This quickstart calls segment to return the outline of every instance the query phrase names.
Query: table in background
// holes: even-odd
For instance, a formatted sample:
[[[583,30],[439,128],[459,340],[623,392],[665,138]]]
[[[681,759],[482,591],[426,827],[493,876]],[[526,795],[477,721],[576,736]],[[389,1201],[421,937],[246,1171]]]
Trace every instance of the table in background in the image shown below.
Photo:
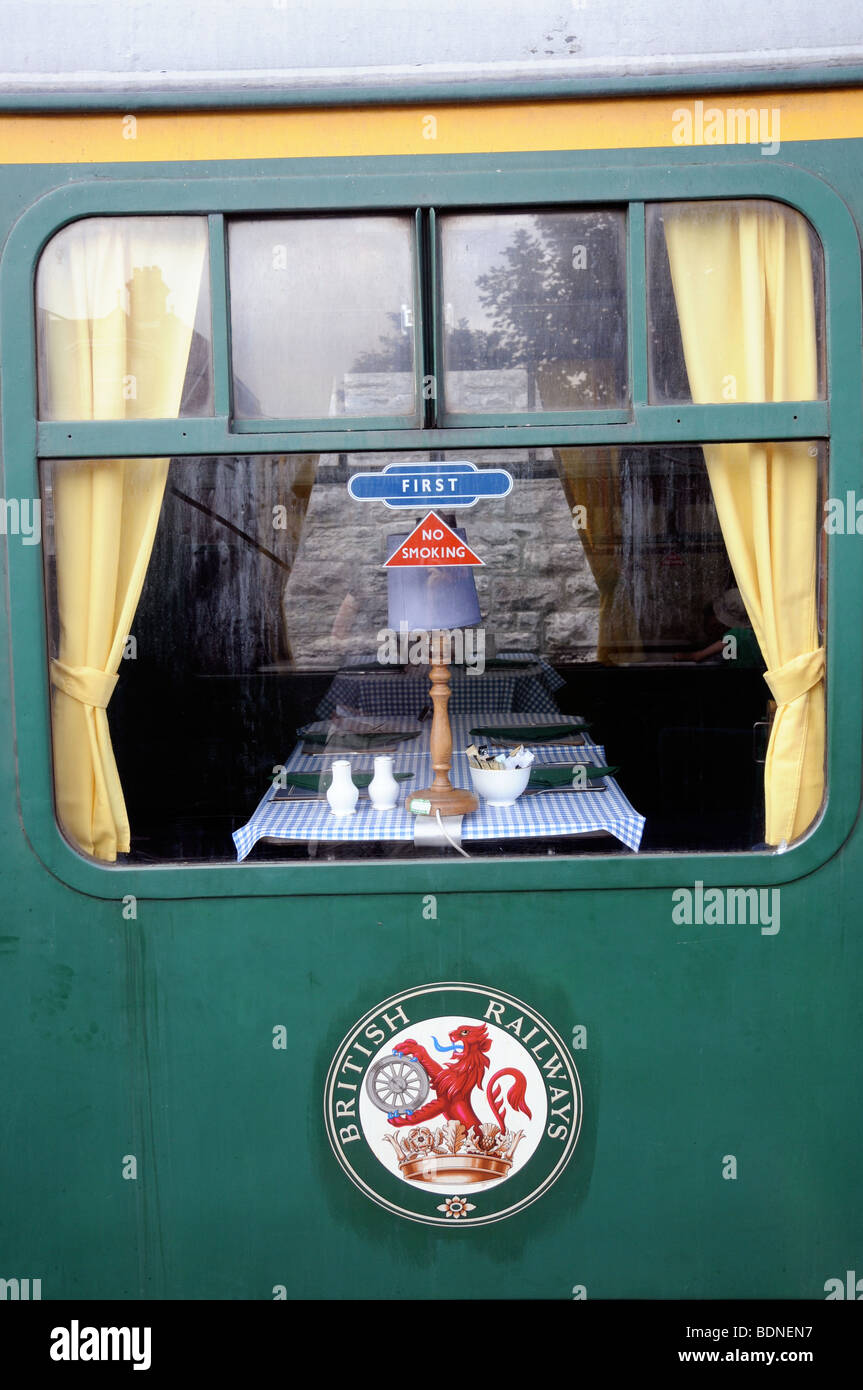
[[[413,842],[416,818],[404,805],[419,790],[430,785],[433,777],[429,745],[431,721],[426,721],[418,739],[398,745],[393,757],[393,771],[414,771],[412,780],[400,784],[399,803],[394,811],[376,812],[367,797],[361,795],[354,815],[340,819],[332,815],[327,802],[273,801],[275,788],[270,787],[248,823],[233,833],[238,860],[244,860],[258,841],[313,842]],[[461,818],[460,839],[464,845],[477,841],[553,837],[605,833],[615,837],[632,850],[638,850],[646,820],[631,805],[615,780],[608,776],[604,792],[545,791],[540,795],[523,795],[509,808],[494,808],[481,800],[479,810]],[[548,722],[542,715],[502,714],[498,710],[477,714],[457,714],[452,717],[453,747],[452,784],[472,788],[466,753],[462,751],[469,741],[470,727],[481,722],[500,727],[524,727]],[[533,747],[536,765],[584,763],[606,766],[604,747],[588,742],[580,746],[549,745]],[[324,772],[333,760],[303,754],[299,743],[284,766],[288,772]],[[374,752],[350,757],[352,772],[373,771]],[[392,718],[392,727],[416,728],[415,720]],[[581,723],[577,716],[558,716],[558,723]]]
[[[488,667],[480,674],[470,674],[468,669],[457,666],[451,667],[449,714],[474,714],[491,709],[509,713],[516,710],[545,715],[560,715],[554,693],[565,685],[565,681],[553,668],[530,653],[514,652],[499,655],[495,661],[515,664],[515,670],[507,670],[505,664]],[[369,671],[346,668],[336,673],[331,686],[316,710],[316,718],[328,718],[340,708],[365,715],[419,716],[429,702],[429,666],[390,667],[382,665]],[[363,665],[370,665],[375,661],[372,654]]]

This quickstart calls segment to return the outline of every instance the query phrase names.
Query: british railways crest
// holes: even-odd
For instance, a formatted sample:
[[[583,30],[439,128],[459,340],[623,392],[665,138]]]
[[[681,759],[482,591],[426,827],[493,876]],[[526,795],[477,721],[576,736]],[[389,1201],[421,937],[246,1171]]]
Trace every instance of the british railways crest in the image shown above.
[[[576,1144],[582,1116],[581,1088],[574,1062],[561,1039],[539,1014],[508,994],[469,983],[429,984],[394,996],[369,1011],[348,1033],[331,1064],[326,1083],[325,1114],[328,1137],[342,1169],[368,1197],[401,1217],[434,1225],[482,1225],[510,1216],[541,1196],[561,1174]]]

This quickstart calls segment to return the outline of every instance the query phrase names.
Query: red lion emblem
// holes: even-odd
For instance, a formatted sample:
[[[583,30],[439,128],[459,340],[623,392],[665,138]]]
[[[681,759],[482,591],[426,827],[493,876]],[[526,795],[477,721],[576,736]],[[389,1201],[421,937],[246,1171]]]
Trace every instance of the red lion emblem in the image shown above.
[[[463,1024],[452,1030],[448,1036],[454,1045],[461,1044],[461,1050],[452,1061],[442,1064],[435,1061],[423,1046],[410,1038],[397,1044],[394,1051],[417,1060],[426,1071],[437,1098],[429,1101],[409,1116],[405,1115],[390,1118],[388,1122],[394,1126],[413,1126],[442,1115],[448,1120],[461,1122],[468,1130],[472,1127],[480,1128],[480,1121],[472,1108],[471,1097],[474,1088],[481,1087],[489,1061],[488,1053],[492,1043],[485,1024],[473,1025]],[[531,1112],[526,1103],[526,1079],[522,1072],[512,1067],[497,1071],[490,1079],[486,1087],[486,1096],[502,1133],[506,1128],[506,1112],[501,1100],[499,1080],[507,1075],[514,1079],[506,1098],[510,1106],[532,1119]]]

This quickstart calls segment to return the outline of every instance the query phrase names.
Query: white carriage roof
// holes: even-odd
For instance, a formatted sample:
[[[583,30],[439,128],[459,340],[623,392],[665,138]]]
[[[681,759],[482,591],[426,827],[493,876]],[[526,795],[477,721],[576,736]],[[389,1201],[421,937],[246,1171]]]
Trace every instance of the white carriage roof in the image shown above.
[[[812,67],[842,67],[863,62],[859,0],[774,0],[767,6],[747,0],[483,0],[0,0],[0,91],[8,93],[276,89],[371,87],[397,81],[399,86],[486,81],[516,84],[550,80]]]

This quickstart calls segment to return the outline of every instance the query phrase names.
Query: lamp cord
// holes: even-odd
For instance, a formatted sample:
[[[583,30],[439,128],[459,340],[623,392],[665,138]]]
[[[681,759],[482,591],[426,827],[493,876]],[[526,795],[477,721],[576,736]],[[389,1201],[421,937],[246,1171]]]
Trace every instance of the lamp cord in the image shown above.
[[[441,811],[437,807],[436,812],[437,823],[441,832],[455,850],[464,857],[470,859],[471,857],[449,834],[443,824],[441,816]]]

